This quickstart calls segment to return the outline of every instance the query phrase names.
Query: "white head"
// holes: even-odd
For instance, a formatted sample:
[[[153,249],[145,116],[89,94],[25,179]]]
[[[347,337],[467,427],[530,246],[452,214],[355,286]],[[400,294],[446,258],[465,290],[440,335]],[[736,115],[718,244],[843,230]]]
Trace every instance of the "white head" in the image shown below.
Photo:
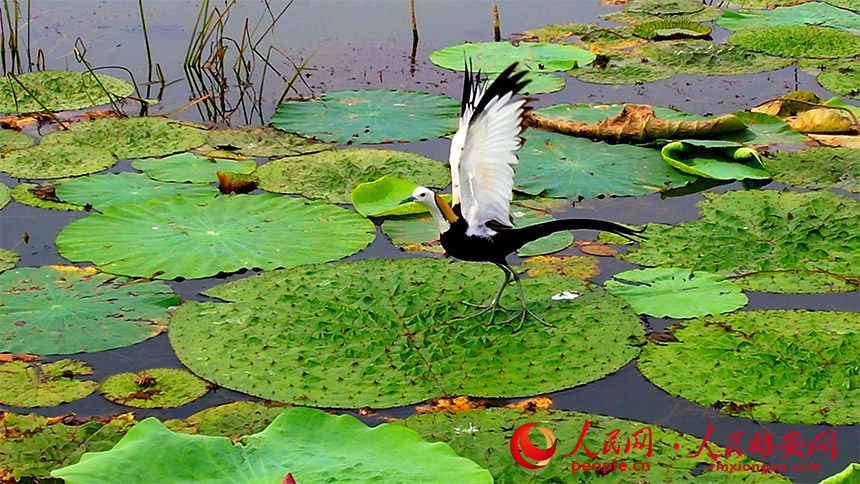
[[[450,228],[450,224],[457,220],[456,216],[448,203],[432,190],[422,186],[414,188],[411,198],[426,207],[437,224],[439,228],[440,233],[444,233]]]

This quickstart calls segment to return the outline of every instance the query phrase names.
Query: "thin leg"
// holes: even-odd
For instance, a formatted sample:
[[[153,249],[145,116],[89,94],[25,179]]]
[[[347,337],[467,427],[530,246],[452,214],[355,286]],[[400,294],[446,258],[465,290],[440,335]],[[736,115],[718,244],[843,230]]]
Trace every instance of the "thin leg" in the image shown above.
[[[518,274],[509,267],[507,269],[509,270],[518,288],[519,298],[522,306],[519,312],[511,318],[504,322],[507,323],[519,318],[520,320],[518,325],[514,330],[515,333],[522,329],[524,322],[529,315],[543,324],[552,327],[553,325],[546,322],[528,309],[521,282]]]
[[[516,277],[516,275],[510,267],[496,263],[496,265],[504,272],[505,277],[503,282],[489,305],[478,305],[467,302],[462,303],[468,306],[483,309],[474,315],[468,316],[473,318],[481,315],[487,312],[491,312],[490,322],[494,321],[496,311],[500,310],[508,312],[515,311],[501,306],[500,301],[502,295],[505,289],[510,282],[512,277]],[[459,319],[465,319],[463,318],[456,318]]]

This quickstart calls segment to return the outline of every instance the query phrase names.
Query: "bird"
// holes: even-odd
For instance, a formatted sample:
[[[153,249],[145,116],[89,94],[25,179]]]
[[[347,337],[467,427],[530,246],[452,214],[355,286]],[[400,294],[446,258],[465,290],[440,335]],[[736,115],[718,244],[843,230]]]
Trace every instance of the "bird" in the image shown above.
[[[528,243],[559,231],[582,229],[608,231],[635,241],[642,231],[604,220],[576,218],[554,220],[515,229],[508,210],[513,197],[514,166],[519,162],[517,152],[524,142],[521,135],[525,128],[524,115],[530,108],[530,98],[517,96],[528,83],[525,70],[516,71],[519,65],[515,62],[502,71],[488,86],[481,82],[481,74],[466,66],[458,128],[451,141],[449,160],[451,172],[452,204],[447,203],[437,192],[419,185],[404,202],[416,201],[427,208],[439,229],[441,245],[448,255],[464,261],[493,263],[504,272],[504,280],[488,306],[473,305],[483,310],[473,316],[491,312],[490,323],[494,321],[497,310],[502,310],[516,313],[504,323],[520,320],[515,332],[520,330],[528,315],[545,324],[542,319],[529,310],[519,276],[507,262],[507,257]],[[521,308],[517,311],[504,308],[500,303],[503,292],[512,280],[516,283]]]

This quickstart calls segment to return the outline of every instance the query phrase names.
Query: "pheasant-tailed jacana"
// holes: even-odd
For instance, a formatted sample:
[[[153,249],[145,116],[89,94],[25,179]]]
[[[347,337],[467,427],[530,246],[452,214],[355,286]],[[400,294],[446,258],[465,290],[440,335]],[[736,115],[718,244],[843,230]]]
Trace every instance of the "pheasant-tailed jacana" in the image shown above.
[[[439,228],[441,245],[450,256],[467,261],[493,262],[505,273],[504,281],[489,305],[480,314],[491,310],[491,322],[497,310],[504,309],[500,304],[502,293],[512,279],[516,282],[522,307],[508,322],[519,319],[518,331],[528,315],[542,321],[528,309],[518,274],[506,263],[506,257],[528,243],[558,231],[582,229],[608,231],[630,239],[639,236],[639,231],[611,222],[591,219],[560,219],[521,228],[513,228],[509,214],[514,174],[513,166],[518,163],[517,151],[524,142],[520,135],[524,129],[523,113],[529,109],[526,98],[513,98],[529,81],[523,79],[525,71],[516,72],[517,63],[506,68],[487,88],[481,85],[478,74],[466,70],[458,129],[452,140],[449,157],[452,179],[453,207],[433,191],[425,187],[416,188],[409,200],[415,200],[426,206]]]

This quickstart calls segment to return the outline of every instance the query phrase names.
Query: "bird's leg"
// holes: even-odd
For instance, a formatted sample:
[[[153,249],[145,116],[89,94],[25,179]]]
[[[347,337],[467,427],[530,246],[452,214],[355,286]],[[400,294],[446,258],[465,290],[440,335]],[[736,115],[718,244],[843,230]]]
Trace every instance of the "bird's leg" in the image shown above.
[[[524,322],[529,315],[541,323],[546,326],[553,327],[554,325],[546,322],[528,309],[520,279],[517,273],[512,270],[509,266],[508,269],[513,277],[518,289],[519,297],[522,307],[518,313],[503,323],[509,323],[519,318],[519,323],[513,332],[515,333],[522,329]]]
[[[490,322],[494,320],[496,311],[501,310],[509,312],[514,310],[501,306],[500,301],[502,295],[506,287],[510,283],[512,276],[516,278],[516,274],[508,266],[496,263],[497,266],[504,272],[505,276],[504,281],[488,306],[478,305],[464,301],[463,304],[472,307],[483,309],[470,317],[474,318],[487,312],[491,312]]]

